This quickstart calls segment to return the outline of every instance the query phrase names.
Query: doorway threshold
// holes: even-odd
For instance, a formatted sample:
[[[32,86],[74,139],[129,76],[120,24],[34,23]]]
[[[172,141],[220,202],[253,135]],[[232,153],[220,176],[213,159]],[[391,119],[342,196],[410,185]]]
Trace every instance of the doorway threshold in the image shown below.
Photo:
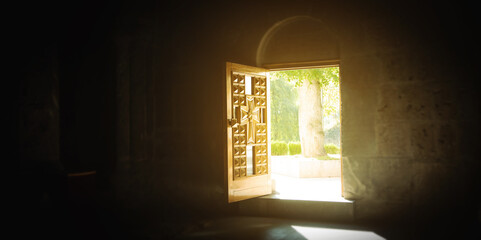
[[[239,214],[247,216],[277,217],[284,218],[291,218],[331,222],[350,222],[354,221],[354,201],[344,199],[341,195],[341,178],[298,178],[272,174],[272,180],[276,184],[275,189],[276,191],[272,194],[239,202]]]
[[[272,174],[273,184],[275,184],[275,190],[273,194],[267,195],[260,198],[270,199],[293,200],[310,201],[337,202],[352,203],[352,201],[342,198],[341,180],[339,177],[329,178],[299,178],[276,174]]]

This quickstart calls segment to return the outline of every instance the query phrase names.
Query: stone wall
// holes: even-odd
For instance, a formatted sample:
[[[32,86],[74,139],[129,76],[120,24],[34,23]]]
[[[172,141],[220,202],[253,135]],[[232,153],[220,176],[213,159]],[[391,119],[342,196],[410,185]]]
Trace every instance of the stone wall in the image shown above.
[[[427,32],[421,32],[425,26],[419,26],[406,30],[404,24],[411,22],[427,24],[415,15],[409,21],[393,13],[385,23],[374,17],[362,24],[365,31],[356,33],[358,41],[347,40],[341,49],[342,143],[344,186],[344,193],[347,198],[356,199],[356,216],[361,219],[383,219],[387,216],[418,217],[432,217],[432,211],[445,216],[473,210],[466,210],[466,206],[476,206],[477,191],[473,192],[479,182],[475,172],[479,170],[479,163],[474,162],[475,136],[480,130],[477,123],[479,116],[479,100],[476,96],[473,71],[469,67],[470,55],[455,54],[451,51],[467,53],[466,45],[453,39],[447,28],[440,32],[435,31],[436,24]]]

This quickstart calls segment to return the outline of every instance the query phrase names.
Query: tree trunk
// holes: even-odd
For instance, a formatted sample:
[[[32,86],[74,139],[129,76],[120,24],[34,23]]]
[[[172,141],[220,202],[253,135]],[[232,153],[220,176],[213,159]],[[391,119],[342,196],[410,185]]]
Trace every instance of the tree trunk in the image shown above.
[[[324,135],[322,117],[323,119],[322,99],[320,85],[318,81],[314,81],[310,84],[309,81],[304,81],[302,85],[298,88],[299,98],[299,132],[301,144],[302,154],[305,157],[318,157],[326,155],[324,148]]]

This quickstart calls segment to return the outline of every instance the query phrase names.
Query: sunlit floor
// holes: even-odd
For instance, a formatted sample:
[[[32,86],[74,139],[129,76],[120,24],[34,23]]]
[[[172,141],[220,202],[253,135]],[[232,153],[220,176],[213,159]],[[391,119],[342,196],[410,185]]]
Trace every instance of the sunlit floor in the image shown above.
[[[380,240],[384,239],[395,240],[418,239],[480,239],[481,234],[476,222],[471,226],[457,226],[451,221],[420,226],[416,225],[410,226],[406,223],[401,224],[383,225],[347,224],[340,224],[306,221],[291,219],[238,216],[232,217],[222,217],[203,220],[190,225],[180,234],[175,237],[165,238],[166,239],[179,239],[188,240],[197,239],[256,240],[327,240],[331,239],[342,240]],[[150,238],[141,238],[144,239],[165,239],[161,237],[150,236]]]
[[[272,178],[275,185],[275,193],[266,197],[270,198],[298,200],[323,201],[344,202],[350,202],[341,196],[341,178],[297,178],[276,174],[272,174]]]
[[[320,239],[326,240],[331,239],[333,240],[338,239],[345,239],[368,240],[379,240],[386,239],[371,231],[366,231],[356,230],[337,228],[332,228],[316,226],[315,227],[311,226],[300,226],[292,225],[291,227],[305,239],[311,240]]]

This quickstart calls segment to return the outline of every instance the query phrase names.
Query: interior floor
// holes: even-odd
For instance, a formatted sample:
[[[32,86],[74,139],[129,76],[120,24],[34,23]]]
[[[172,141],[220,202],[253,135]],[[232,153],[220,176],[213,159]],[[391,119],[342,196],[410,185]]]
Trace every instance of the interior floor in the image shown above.
[[[177,239],[262,239],[293,240],[342,239],[370,240],[389,239],[476,239],[481,236],[475,226],[466,226],[462,228],[454,227],[448,227],[439,222],[431,225],[413,226],[408,223],[391,225],[379,225],[373,226],[354,224],[333,224],[286,219],[254,217],[247,217],[237,216],[239,217],[218,218],[220,219],[202,221],[181,234]]]
[[[208,221],[203,222],[198,229],[196,229],[191,232],[185,232],[179,239],[287,239],[291,240],[316,239],[387,239],[380,235],[367,229],[354,228],[351,226],[343,225],[323,224],[319,223],[284,219],[252,217],[233,217],[229,218],[225,218]]]

